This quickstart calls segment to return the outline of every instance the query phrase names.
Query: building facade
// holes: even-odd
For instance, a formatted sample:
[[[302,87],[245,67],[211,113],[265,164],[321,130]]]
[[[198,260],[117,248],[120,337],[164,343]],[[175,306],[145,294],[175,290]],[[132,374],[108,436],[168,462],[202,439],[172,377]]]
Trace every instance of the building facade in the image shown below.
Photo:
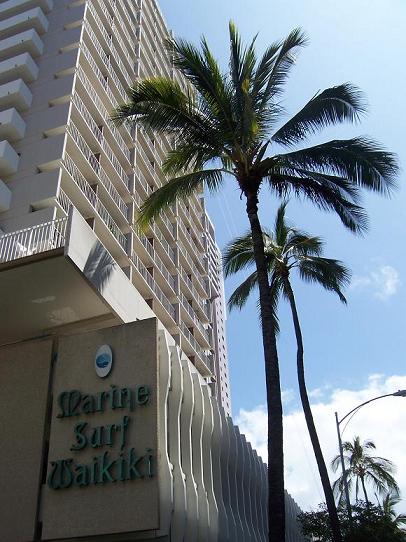
[[[126,99],[126,90],[137,78],[159,74],[181,80],[167,58],[163,44],[169,33],[154,0],[4,0],[0,2],[0,319],[0,376],[5,385],[1,400],[2,439],[0,477],[5,485],[0,498],[0,539],[9,542],[76,539],[80,540],[253,541],[266,540],[266,467],[232,423],[226,340],[224,290],[220,255],[202,194],[180,201],[163,213],[144,236],[136,229],[135,220],[142,202],[166,181],[160,168],[172,141],[136,127],[116,127],[109,121],[112,110]],[[126,434],[126,417],[119,424],[114,412],[101,423],[110,436],[102,444],[95,429],[91,448],[103,448],[93,467],[81,466],[84,486],[102,476],[86,494],[69,468],[75,458],[78,444],[68,447],[56,413],[66,385],[105,397],[101,382],[88,372],[92,362],[85,337],[97,337],[91,346],[108,341],[126,376],[120,381],[119,372],[109,382],[113,412],[117,406],[114,391],[119,384],[126,394],[145,375],[157,384],[153,407],[151,448],[142,461],[157,465],[155,499],[149,509],[144,507],[151,495],[133,486],[111,492],[109,472],[105,464],[114,431]],[[133,475],[115,474],[119,478],[139,478],[132,446],[126,456],[124,439],[114,466],[125,465]],[[290,529],[287,542],[299,542],[295,504],[287,495]],[[137,334],[148,319],[156,334],[142,333],[137,348],[131,346]],[[97,408],[88,404],[84,413],[90,425]],[[83,510],[94,505],[98,515],[81,518]],[[72,501],[58,490],[64,486],[79,498]],[[112,498],[119,505],[116,514],[109,509]],[[135,503],[145,512],[133,515]],[[73,425],[79,443],[81,429]],[[77,515],[69,516],[76,505]],[[128,524],[118,524],[126,516]]]
[[[216,364],[220,358],[216,336],[224,336],[224,309],[218,310],[221,277],[211,258],[216,242],[204,225],[210,223],[205,211],[202,196],[174,204],[144,236],[136,232],[134,221],[141,203],[165,181],[160,166],[171,144],[167,139],[138,128],[116,128],[109,120],[112,109],[126,100],[126,89],[138,78],[159,74],[182,81],[173,69],[165,51],[164,41],[170,35],[154,1],[101,0],[87,1],[59,0],[8,0],[0,3],[0,138],[0,229],[10,236],[10,247],[17,232],[66,218],[70,204],[83,216],[119,266],[205,377],[212,378],[214,388],[219,370]],[[221,379],[228,382],[225,340],[221,356]],[[229,396],[224,406],[229,414],[231,407]],[[9,258],[5,252],[0,258]]]

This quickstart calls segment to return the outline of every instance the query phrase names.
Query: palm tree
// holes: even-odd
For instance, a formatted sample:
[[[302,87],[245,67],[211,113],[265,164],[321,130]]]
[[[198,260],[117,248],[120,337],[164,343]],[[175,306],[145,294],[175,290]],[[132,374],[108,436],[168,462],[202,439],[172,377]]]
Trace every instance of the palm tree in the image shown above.
[[[346,121],[355,122],[366,109],[358,89],[349,84],[342,84],[317,93],[296,115],[279,127],[282,109],[280,103],[281,95],[298,50],[306,44],[306,37],[300,29],[295,29],[283,40],[270,45],[260,59],[256,58],[255,39],[245,47],[234,25],[230,23],[230,59],[228,73],[223,72],[203,37],[199,48],[181,39],[169,40],[168,47],[174,66],[186,79],[188,85],[182,86],[175,80],[157,77],[140,81],[128,90],[129,101],[116,109],[111,118],[117,123],[138,123],[150,129],[173,136],[176,145],[168,154],[162,168],[170,180],[151,195],[142,207],[138,222],[142,228],[158,217],[160,212],[179,198],[187,198],[193,193],[199,193],[203,184],[212,194],[220,189],[226,179],[235,182],[246,202],[246,210],[252,235],[259,288],[268,408],[268,427],[269,535],[271,541],[278,542],[284,539],[285,525],[283,463],[283,434],[281,394],[278,357],[262,232],[258,211],[260,189],[268,186],[272,194],[285,197],[290,193],[309,200],[322,209],[336,212],[346,227],[355,232],[364,231],[367,218],[358,203],[361,187],[386,195],[393,186],[398,169],[395,157],[370,138],[359,137],[348,140],[336,140],[294,151],[292,147],[323,128]],[[280,153],[278,147],[287,147],[290,152]]]
[[[392,475],[395,471],[395,467],[390,460],[377,456],[370,455],[370,451],[376,449],[374,442],[370,440],[365,441],[361,443],[360,437],[356,436],[352,442],[345,442],[343,443],[344,457],[346,472],[349,488],[351,489],[355,482],[355,496],[356,502],[359,498],[360,486],[361,486],[364,498],[367,505],[370,503],[366,488],[366,484],[371,484],[379,495],[385,495],[389,492],[393,492],[396,496],[399,494],[399,488],[396,481]],[[333,483],[333,489],[340,502],[344,499],[344,478],[343,474]],[[332,467],[335,472],[340,468],[341,462],[340,454],[332,460]]]
[[[335,292],[342,302],[346,301],[341,289],[349,282],[350,274],[340,261],[322,257],[323,244],[320,238],[311,236],[288,225],[285,219],[286,203],[282,203],[278,210],[273,233],[263,233],[265,251],[274,315],[275,328],[278,329],[277,312],[279,298],[282,294],[289,302],[292,314],[297,344],[297,370],[300,394],[307,426],[315,455],[327,505],[334,540],[341,540],[340,527],[332,489],[313,418],[306,387],[304,364],[304,349],[302,333],[295,298],[291,283],[291,273],[296,270],[303,281],[317,283],[327,290]],[[225,275],[229,276],[255,264],[252,236],[250,232],[233,241],[226,247],[223,260]],[[243,308],[253,289],[258,287],[258,276],[255,270],[238,286],[229,299],[229,308]]]
[[[399,493],[390,492],[383,498],[382,505],[382,509],[385,516],[389,520],[395,525],[395,527],[401,530],[405,530],[406,522],[406,514],[397,514],[395,508],[401,501]]]

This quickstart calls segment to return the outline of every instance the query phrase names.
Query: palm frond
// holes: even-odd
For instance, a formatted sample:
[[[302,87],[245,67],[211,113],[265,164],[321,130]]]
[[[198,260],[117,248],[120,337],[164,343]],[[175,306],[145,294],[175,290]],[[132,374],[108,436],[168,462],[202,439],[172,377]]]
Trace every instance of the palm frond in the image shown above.
[[[344,122],[344,121],[355,122],[359,120],[361,114],[365,112],[366,108],[361,92],[355,87],[348,83],[330,88],[318,93],[294,116],[288,121],[272,136],[272,140],[277,143],[289,146],[299,142],[305,139],[311,135],[326,127]]]
[[[326,291],[332,291],[337,294],[340,300],[344,303],[346,303],[346,298],[342,292],[343,288],[349,285],[351,276],[349,270],[345,267],[343,263],[337,260],[319,257],[313,257],[307,256],[299,260],[298,268],[300,276],[304,281],[321,285]]]
[[[221,72],[218,64],[211,52],[206,40],[202,37],[201,44],[201,51],[192,44],[184,40],[178,39],[169,41],[168,47],[171,52],[174,65],[190,82],[199,95],[201,100],[205,102],[205,109],[210,112],[210,116],[220,129],[226,141],[233,144],[235,140],[236,125],[234,121],[231,106],[233,98],[233,94]]]
[[[320,256],[322,253],[324,244],[320,237],[311,236],[305,232],[300,231],[293,228],[290,233],[289,237],[285,245],[285,252],[294,254],[297,259],[304,256]]]
[[[223,180],[223,171],[218,169],[197,171],[173,179],[164,185],[151,195],[142,205],[137,221],[138,226],[143,230],[154,220],[158,217],[161,211],[176,201],[178,198],[185,199],[198,190],[204,184],[210,192],[216,192],[220,187]]]
[[[234,291],[230,296],[228,303],[228,306],[230,310],[237,308],[241,310],[246,303],[249,297],[253,290],[257,287],[258,281],[257,272],[255,271],[248,276]]]
[[[300,168],[330,175],[336,175],[348,180],[356,186],[361,187],[384,194],[389,194],[396,184],[395,179],[399,171],[396,156],[382,148],[378,143],[371,139],[364,137],[347,140],[335,140],[315,146],[278,156],[280,164],[287,168]]]
[[[284,246],[289,233],[289,227],[286,222],[285,218],[288,201],[284,201],[278,208],[275,220],[274,229],[275,235],[275,239],[276,243],[280,246]]]
[[[344,226],[354,233],[362,233],[368,229],[368,222],[367,217],[363,208],[355,204],[347,199],[340,188],[329,182],[321,181],[319,177],[315,178],[312,176],[302,177],[300,174],[296,175],[292,175],[286,172],[274,173],[268,178],[270,189],[282,198],[287,198],[293,194],[299,199],[303,198],[308,200],[321,210],[335,212],[339,217]]]
[[[295,62],[298,49],[306,45],[308,40],[306,35],[299,27],[290,32],[288,36],[280,43],[276,57],[275,57],[267,75],[267,81],[262,98],[262,108],[266,107],[273,98],[281,93],[292,66]]]
[[[244,235],[236,238],[225,247],[223,254],[223,267],[226,278],[227,277],[238,272],[255,263],[251,233],[249,231]]]

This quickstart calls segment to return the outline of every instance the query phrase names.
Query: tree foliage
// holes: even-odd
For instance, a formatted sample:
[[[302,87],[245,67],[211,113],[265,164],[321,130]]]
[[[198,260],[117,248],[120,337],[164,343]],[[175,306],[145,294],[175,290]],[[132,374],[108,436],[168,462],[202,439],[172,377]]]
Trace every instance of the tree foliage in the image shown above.
[[[344,542],[406,542],[406,533],[401,527],[397,521],[380,506],[371,505],[359,500],[355,505],[351,507],[353,517],[352,522],[349,521],[346,509],[341,506],[338,511],[344,539]],[[332,538],[326,506],[322,503],[316,511],[302,513],[299,518],[304,536],[308,537],[316,542],[331,542]]]
[[[367,492],[367,486],[372,486],[377,493],[381,496],[385,496],[388,492],[392,492],[394,496],[399,494],[399,487],[393,475],[396,469],[393,463],[388,459],[370,454],[376,449],[375,443],[370,440],[365,441],[362,443],[359,436],[356,436],[352,442],[344,442],[343,445],[347,481],[349,489],[355,489],[355,498],[357,502],[361,490],[366,503],[370,502]],[[333,489],[340,503],[344,501],[344,476],[342,473],[339,478],[333,483]],[[332,460],[332,469],[336,471],[341,468],[341,460],[339,454]]]

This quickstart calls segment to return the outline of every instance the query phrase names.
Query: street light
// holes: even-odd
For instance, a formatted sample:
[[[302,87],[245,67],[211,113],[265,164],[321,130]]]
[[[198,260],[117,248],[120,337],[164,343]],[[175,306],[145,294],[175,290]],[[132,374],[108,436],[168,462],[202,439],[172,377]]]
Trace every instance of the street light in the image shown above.
[[[350,411],[340,420],[336,411],[335,414],[336,423],[338,439],[340,456],[343,476],[344,487],[344,491],[347,509],[349,517],[350,519],[352,517],[348,483],[346,470],[345,466],[343,448],[342,442],[342,438],[340,430],[341,423],[351,416],[351,418],[358,412],[360,408],[370,403],[382,398],[389,397],[406,397],[406,389],[404,390],[400,390],[396,392],[379,396],[369,400],[359,405]]]

